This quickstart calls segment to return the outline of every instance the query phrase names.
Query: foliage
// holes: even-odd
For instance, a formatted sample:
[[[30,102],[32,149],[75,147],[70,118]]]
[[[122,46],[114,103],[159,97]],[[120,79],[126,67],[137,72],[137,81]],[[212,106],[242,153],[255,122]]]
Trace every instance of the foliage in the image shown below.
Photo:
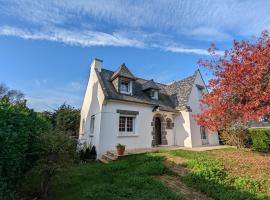
[[[74,158],[75,154],[76,145],[75,141],[72,140],[65,134],[57,132],[51,132],[44,134],[40,135],[39,140],[42,142],[41,147],[41,154],[40,158],[37,163],[33,168],[26,176],[25,181],[31,182],[31,179],[38,177],[38,180],[32,182],[36,182],[39,187],[31,187],[32,191],[28,192],[28,195],[37,195],[41,198],[47,199],[49,186],[53,177],[60,171],[64,168],[66,168],[73,163]],[[27,193],[23,190],[24,194]],[[30,181],[26,180],[30,178]],[[32,176],[27,176],[30,174]]]
[[[236,123],[242,123],[244,124],[249,121],[259,120],[270,113],[270,58],[270,38],[268,32],[265,31],[256,42],[242,41],[241,42],[235,41],[233,46],[230,50],[226,51],[223,57],[215,57],[215,47],[211,48],[210,50],[213,54],[212,60],[199,61],[200,65],[210,70],[214,77],[209,82],[210,93],[204,95],[202,102],[202,114],[197,115],[196,118],[200,125],[202,125],[212,130],[218,130],[226,128]]]
[[[89,146],[85,144],[84,145],[81,149],[80,147],[79,154],[80,160],[84,162],[87,161],[91,160],[95,160],[97,155],[96,151],[96,147],[94,146]]]
[[[187,175],[181,178],[186,184],[214,198],[214,199],[225,200],[229,199],[234,200],[252,200],[257,199],[266,200],[270,198],[266,194],[269,187],[265,182],[265,180],[259,179],[253,179],[249,177],[242,177],[230,175],[226,170],[222,162],[211,157],[211,153],[207,152],[195,152],[179,150],[174,151],[169,151],[170,154],[188,159],[186,164],[190,171]]]
[[[25,103],[11,104],[5,100],[1,100],[0,103],[0,172],[0,181],[1,185],[0,194],[0,199],[11,199],[13,195],[15,187],[24,174],[29,169],[34,166],[36,161],[39,156],[40,146],[42,142],[39,141],[38,138],[41,134],[49,130],[49,126],[48,122],[35,113],[34,111],[26,107]],[[7,194],[10,194],[8,198]]]
[[[126,146],[119,143],[116,145],[116,148],[122,149],[126,148],[124,147]]]
[[[157,156],[146,154],[140,155],[133,155],[119,158],[118,160],[105,165],[100,163],[94,163],[82,164],[75,166],[71,169],[64,171],[55,178],[52,187],[51,195],[49,195],[49,199],[76,200],[84,200],[88,199],[103,200],[109,200],[113,199],[122,200],[136,199],[141,200],[178,200],[182,199],[165,186],[153,176],[158,176],[169,172],[162,162],[163,159]]]
[[[250,129],[249,130],[249,134],[252,140],[252,146],[255,150],[260,151],[270,151],[270,128],[252,128]]]
[[[17,90],[10,90],[6,85],[2,84],[0,84],[0,100],[2,101],[6,101],[12,103],[12,104],[21,103],[25,102],[24,95],[23,93]]]
[[[58,109],[53,112],[44,111],[44,112],[40,114],[42,115],[46,118],[51,121],[52,125],[54,130],[67,134],[76,138],[77,138],[79,133],[80,117],[80,110],[74,108],[69,105],[63,104]]]
[[[233,146],[237,146],[239,148],[244,148],[248,142],[249,140],[248,134],[247,133],[247,129],[246,129],[242,127],[231,127],[220,131],[221,135],[220,133],[221,140],[224,142],[222,143]]]

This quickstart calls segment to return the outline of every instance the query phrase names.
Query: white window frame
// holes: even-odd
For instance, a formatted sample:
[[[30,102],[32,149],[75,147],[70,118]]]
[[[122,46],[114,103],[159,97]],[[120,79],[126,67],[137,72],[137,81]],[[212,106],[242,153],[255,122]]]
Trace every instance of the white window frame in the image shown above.
[[[95,130],[95,115],[92,115],[90,119],[90,134],[93,135]]]
[[[136,115],[130,115],[120,114],[118,120],[118,136],[139,136],[136,133]],[[127,117],[131,117],[133,120],[133,130],[129,132],[127,130]],[[119,127],[120,123],[120,117],[126,117],[125,122],[125,131],[121,131],[119,130],[120,126]]]
[[[120,87],[119,85],[120,89],[120,93],[124,94],[128,94],[131,95],[132,93],[132,81],[128,80],[120,80]],[[122,82],[128,83],[128,91],[122,90],[122,86],[121,88]]]
[[[151,98],[157,100],[158,100],[158,91],[156,90],[151,90],[150,93]]]

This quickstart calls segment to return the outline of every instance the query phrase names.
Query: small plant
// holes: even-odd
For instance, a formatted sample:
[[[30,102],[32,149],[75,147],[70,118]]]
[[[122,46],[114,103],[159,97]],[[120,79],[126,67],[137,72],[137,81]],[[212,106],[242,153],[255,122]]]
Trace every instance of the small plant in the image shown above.
[[[123,155],[125,150],[125,145],[123,145],[119,143],[116,145],[116,147],[118,155]]]

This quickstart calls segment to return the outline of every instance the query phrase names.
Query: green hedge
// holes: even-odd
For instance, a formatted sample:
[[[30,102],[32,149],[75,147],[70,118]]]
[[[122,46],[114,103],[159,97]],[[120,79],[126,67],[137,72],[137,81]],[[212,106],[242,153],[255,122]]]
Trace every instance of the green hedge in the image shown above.
[[[248,130],[252,141],[252,146],[255,150],[260,151],[270,151],[270,128],[252,128]]]

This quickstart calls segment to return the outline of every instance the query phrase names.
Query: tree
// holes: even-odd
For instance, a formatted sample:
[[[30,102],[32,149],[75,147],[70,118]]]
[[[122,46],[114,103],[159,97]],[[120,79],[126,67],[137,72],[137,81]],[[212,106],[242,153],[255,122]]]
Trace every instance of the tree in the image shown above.
[[[224,56],[220,57],[215,57],[215,47],[210,48],[210,52],[213,54],[212,60],[200,60],[198,64],[212,71],[213,77],[209,82],[210,93],[204,95],[202,102],[202,113],[196,116],[198,123],[212,130],[221,130],[235,125],[236,124],[246,124],[250,121],[259,120],[270,114],[270,43],[270,39],[268,31],[264,31],[258,39],[253,42],[249,41],[234,41],[233,47],[229,50],[225,52]]]
[[[76,149],[76,145],[75,140],[71,140],[68,135],[58,132],[48,132],[50,133],[40,135],[40,141],[42,142],[41,149],[41,156],[37,163],[38,163],[35,168],[40,176],[40,191],[39,191],[41,199],[47,199],[48,192],[49,186],[53,177],[61,170],[69,166],[73,162],[75,155]]]
[[[4,100],[0,100],[0,186],[0,199],[12,199],[16,189],[17,184],[23,177],[26,172],[34,166],[39,158],[40,147],[43,142],[38,139],[40,135],[50,130],[49,123],[43,118],[39,116],[32,110],[26,107],[25,102],[21,103],[13,104]]]
[[[19,103],[23,103],[25,101],[24,96],[25,95],[21,92],[17,90],[10,90],[7,86],[2,83],[0,85],[0,100],[4,100],[6,101],[14,104]]]
[[[58,131],[63,132],[72,136],[77,137],[78,137],[79,132],[80,116],[80,110],[74,108],[69,105],[63,104],[57,109],[53,115],[53,119],[54,129]]]

